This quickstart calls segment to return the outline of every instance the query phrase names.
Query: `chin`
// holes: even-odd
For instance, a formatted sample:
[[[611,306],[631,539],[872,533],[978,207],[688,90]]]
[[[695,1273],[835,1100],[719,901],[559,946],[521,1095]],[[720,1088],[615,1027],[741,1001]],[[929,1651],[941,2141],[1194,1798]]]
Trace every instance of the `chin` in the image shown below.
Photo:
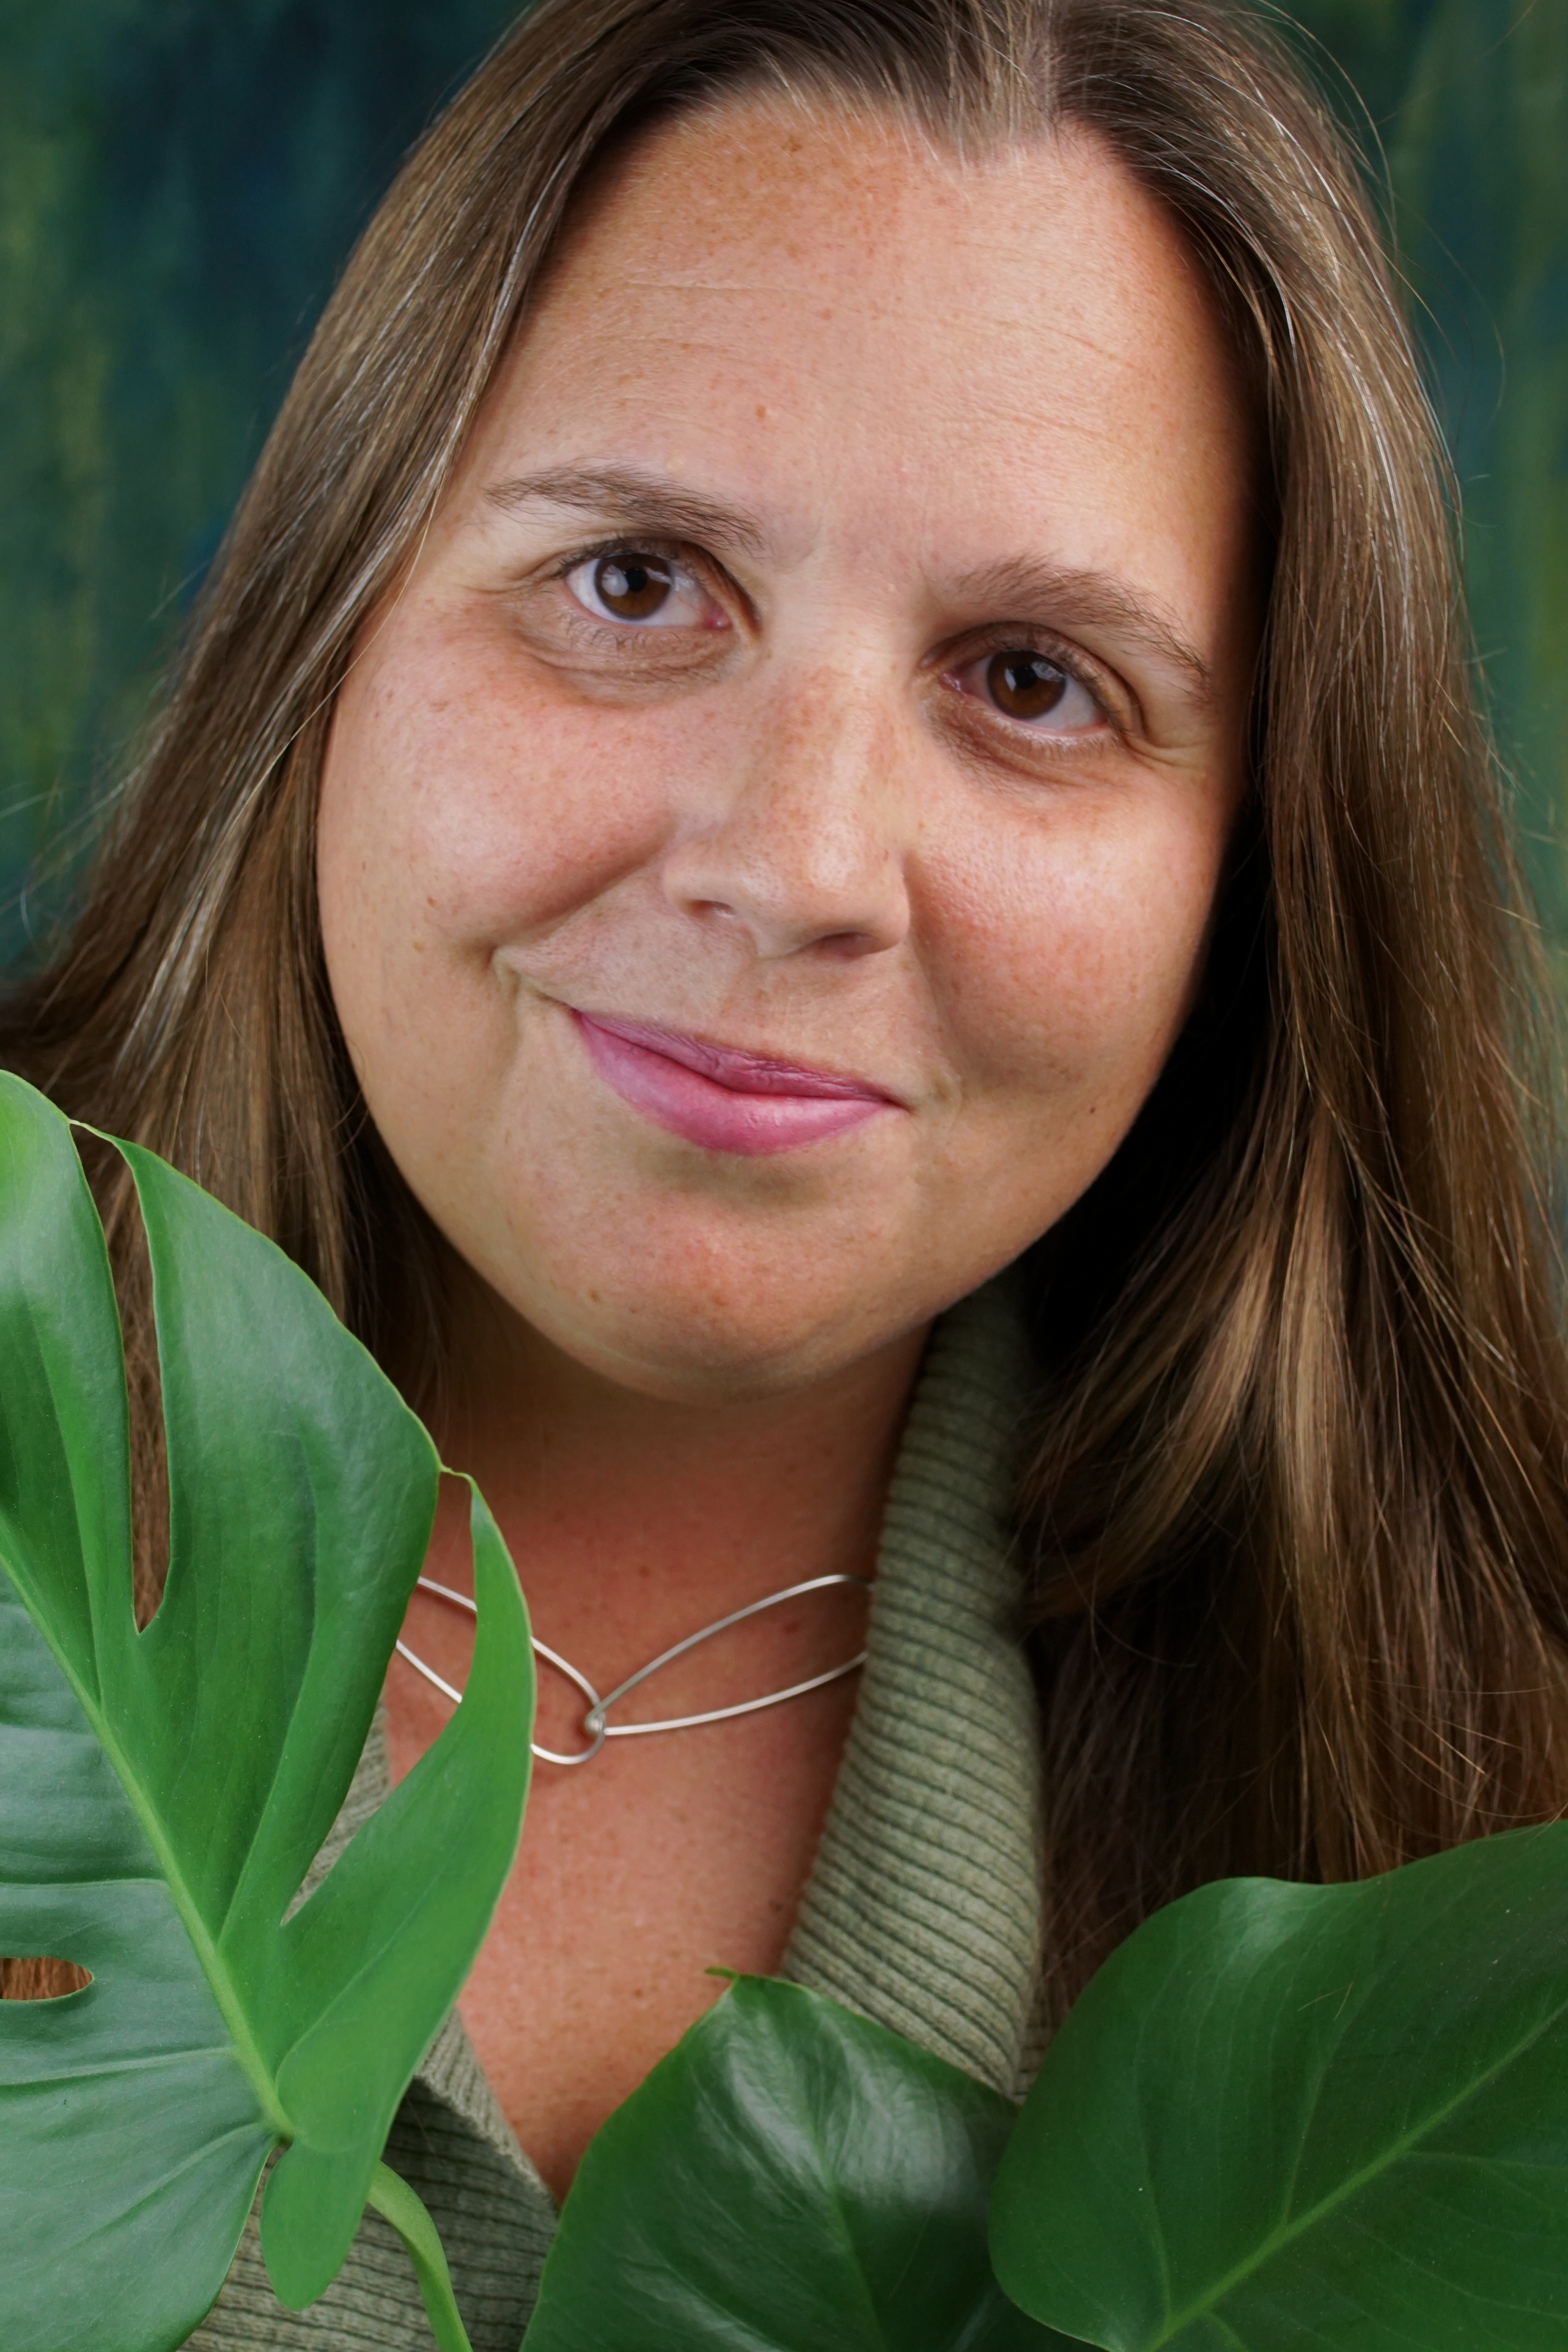
[[[798,1316],[786,1319],[727,1313],[716,1304],[658,1297],[620,1302],[617,1309],[601,1309],[571,1299],[528,1315],[535,1328],[582,1367],[623,1388],[672,1402],[741,1402],[778,1397],[822,1381],[867,1353],[887,1335],[878,1329],[873,1339],[829,1315],[815,1321]]]
[[[830,1279],[803,1283],[800,1260],[685,1267],[678,1279],[648,1251],[627,1262],[517,1268],[514,1279],[494,1283],[504,1299],[538,1336],[586,1370],[631,1391],[675,1402],[736,1402],[778,1397],[822,1381],[925,1318],[867,1283],[864,1265],[841,1285]]]
[[[675,1400],[729,1402],[776,1397],[822,1381],[929,1318],[930,1306],[910,1271],[929,1258],[894,1221],[811,1202],[805,1215],[691,1197],[596,1199],[591,1214],[538,1188],[489,1238],[494,1252],[464,1250],[497,1294],[542,1339],[585,1370],[634,1391]]]

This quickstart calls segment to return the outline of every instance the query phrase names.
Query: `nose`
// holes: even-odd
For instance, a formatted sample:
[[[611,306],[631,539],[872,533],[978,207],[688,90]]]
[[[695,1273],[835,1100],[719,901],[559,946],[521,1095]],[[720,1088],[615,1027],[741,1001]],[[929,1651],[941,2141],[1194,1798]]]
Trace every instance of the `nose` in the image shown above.
[[[691,919],[744,934],[758,960],[773,961],[810,951],[852,959],[895,949],[909,933],[910,908],[899,819],[896,730],[872,682],[850,673],[824,674],[777,687],[752,717],[746,750],[698,798],[665,856],[664,884],[670,899]]]

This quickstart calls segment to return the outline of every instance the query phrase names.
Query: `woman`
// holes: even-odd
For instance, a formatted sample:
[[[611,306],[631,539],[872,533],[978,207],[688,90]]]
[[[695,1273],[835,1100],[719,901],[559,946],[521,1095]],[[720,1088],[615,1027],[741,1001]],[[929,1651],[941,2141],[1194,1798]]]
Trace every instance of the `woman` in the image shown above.
[[[785,1968],[1010,2091],[1100,1958],[1156,1904],[1225,1872],[1342,1878],[1562,1808],[1566,1409],[1529,944],[1466,677],[1439,462],[1365,196],[1333,131],[1271,35],[1197,0],[544,0],[456,100],[393,186],[323,321],[235,525],[163,718],[69,940],[8,1015],[9,1055],[72,1111],[152,1143],[284,1243],[367,1338],[498,1511],[542,1638],[601,1691],[734,1610],[828,1577],[627,1697],[622,1721],[693,1715],[814,1683],[803,1696],[538,1770],[523,1856],[466,1995],[405,2102],[391,2152],[437,2213],[476,2345],[516,2346],[559,2194],[591,2130],[714,1995],[708,1967]],[[198,2343],[423,2342],[413,2278],[375,2223],[313,2315],[278,2313],[248,2246]],[[422,1592],[342,1832],[438,1730],[461,1660],[461,1612]],[[134,1340],[146,1339],[124,1199],[105,1178]],[[156,1599],[156,1449],[143,1438],[146,1607]],[[444,1520],[429,1573],[461,1591],[463,1543]],[[543,1744],[581,1751],[561,1686]]]

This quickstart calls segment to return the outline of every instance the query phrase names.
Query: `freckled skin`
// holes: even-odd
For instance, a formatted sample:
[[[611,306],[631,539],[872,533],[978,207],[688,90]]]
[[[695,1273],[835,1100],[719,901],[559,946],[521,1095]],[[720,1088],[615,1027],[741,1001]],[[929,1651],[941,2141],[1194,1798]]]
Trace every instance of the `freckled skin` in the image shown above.
[[[1106,154],[1079,139],[961,165],[893,128],[744,105],[663,130],[603,179],[583,214],[405,581],[366,631],[336,715],[322,790],[319,873],[330,984],[371,1115],[450,1249],[459,1365],[444,1449],[479,1475],[513,1545],[539,1633],[607,1684],[720,1611],[825,1567],[865,1571],[902,1411],[929,1320],[1051,1226],[1106,1162],[1146,1096],[1189,1006],[1241,775],[1241,718],[1255,624],[1247,592],[1246,424],[1206,299],[1175,229]],[[777,1966],[826,1805],[853,1696],[848,1684],[746,1724],[623,1746],[579,1774],[540,1773],[524,1853],[463,2008],[524,2143],[561,2186],[595,2125],[714,1995],[705,1966]],[[573,1012],[617,1015],[863,1079],[892,1098],[864,1127],[811,1149],[751,1160],[703,1150],[643,1118],[593,1072]],[[853,1608],[766,1620],[734,1663],[689,1669],[681,1706],[708,1705],[721,1672],[761,1690],[853,1649]],[[632,526],[616,499],[497,498],[520,478],[614,468],[747,518],[739,541]],[[614,541],[676,565],[674,618],[625,627],[582,603],[594,550]],[[1061,657],[1061,709],[1037,727],[996,704],[990,657],[1009,646]],[[443,1705],[400,1667],[389,1686],[398,1769],[439,1728]],[[460,1631],[416,1603],[414,1646],[460,1673]],[[442,1521],[440,1573],[465,1577],[458,1528]]]

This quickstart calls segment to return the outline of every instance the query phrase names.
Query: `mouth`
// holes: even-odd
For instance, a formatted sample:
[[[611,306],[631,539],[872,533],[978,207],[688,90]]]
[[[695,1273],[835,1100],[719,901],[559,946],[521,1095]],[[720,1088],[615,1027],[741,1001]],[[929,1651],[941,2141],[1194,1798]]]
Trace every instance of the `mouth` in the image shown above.
[[[661,1128],[710,1150],[753,1157],[786,1151],[842,1134],[898,1106],[892,1096],[862,1080],[715,1044],[643,1024],[575,1012],[573,1017],[597,1074],[625,1101]]]

